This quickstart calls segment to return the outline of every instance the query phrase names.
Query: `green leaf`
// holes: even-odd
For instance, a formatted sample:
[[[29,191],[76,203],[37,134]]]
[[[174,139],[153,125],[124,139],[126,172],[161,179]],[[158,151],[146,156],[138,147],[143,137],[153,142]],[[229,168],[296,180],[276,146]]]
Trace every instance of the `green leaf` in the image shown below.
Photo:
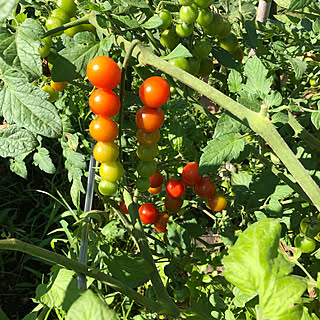
[[[223,65],[228,68],[234,69],[240,71],[242,70],[242,64],[237,60],[227,51],[220,47],[216,46],[215,45],[212,49],[212,53],[215,58]]]
[[[118,320],[118,318],[113,311],[109,309],[107,305],[100,299],[90,290],[86,290],[72,305],[69,310],[66,316],[66,320],[73,320],[77,319],[86,320],[107,320],[105,319],[112,320]]]
[[[163,21],[162,20],[159,16],[155,15],[153,16],[149,19],[149,20],[142,24],[141,23],[141,27],[145,28],[146,29],[151,29],[159,27],[161,24],[162,26]]]
[[[269,108],[275,106],[279,106],[282,102],[282,98],[281,94],[277,91],[272,91],[271,94],[268,94],[265,99],[264,101]]]
[[[318,112],[312,112],[311,115],[311,121],[317,130],[319,130],[320,128],[320,102],[318,102]]]
[[[18,2],[17,0],[0,0],[0,9],[1,7],[0,14],[0,22],[3,22],[13,11],[13,10],[16,6]]]
[[[211,172],[215,172],[221,164],[227,161],[230,161],[237,158],[239,156],[240,152],[244,150],[245,143],[245,139],[238,133],[230,133],[219,137],[208,142],[208,145],[204,148],[203,153],[201,157],[200,162],[199,174]]]
[[[289,8],[290,4],[290,0],[275,0],[275,3],[281,7],[285,8]]]
[[[163,59],[168,60],[180,58],[183,58],[192,57],[192,55],[188,49],[181,44],[179,44],[175,49],[166,56],[163,57]]]
[[[28,153],[34,150],[38,146],[38,142],[34,135],[30,131],[21,128],[15,125],[11,125],[4,129],[0,130],[0,156],[4,158],[9,157],[15,157],[22,153]]]
[[[49,151],[45,148],[42,147],[37,149],[39,150],[34,154],[33,159],[34,159],[34,163],[37,167],[38,165],[40,169],[47,173],[51,174],[55,173],[56,170],[54,165],[50,157]]]
[[[85,191],[82,183],[81,178],[77,178],[76,180],[75,177],[72,181],[72,185],[70,191],[70,193],[72,200],[73,203],[78,209],[80,205],[80,192],[85,193]]]
[[[135,29],[140,28],[140,24],[138,23],[136,19],[131,18],[127,15],[124,16],[120,15],[113,15],[112,18],[117,21],[116,24],[125,28],[130,29]]]
[[[314,33],[319,34],[320,32],[320,20],[318,18],[313,22],[312,27],[312,29]]]
[[[21,66],[27,73],[31,75],[32,79],[38,79],[42,74],[42,62],[40,58],[40,54],[38,50],[40,44],[40,40],[44,34],[43,27],[35,20],[30,18],[24,21],[17,29],[16,38],[17,52],[20,60]]]
[[[228,87],[230,91],[231,92],[235,92],[235,93],[240,91],[242,86],[242,79],[241,75],[238,71],[234,70],[231,70],[228,77]]]
[[[191,244],[191,237],[189,233],[185,227],[175,222],[170,222],[172,223],[168,223],[167,229],[168,231],[167,235],[170,246],[175,247],[180,247],[182,250],[190,248]]]
[[[231,310],[227,310],[225,313],[225,320],[236,320],[236,319],[233,314]]]
[[[27,168],[25,162],[22,160],[14,159],[10,159],[10,170],[15,173],[21,177],[25,179],[27,178]]]
[[[10,65],[14,64],[14,62],[18,64],[19,66],[19,60],[17,56],[16,45],[15,39],[15,35],[10,33],[6,28],[0,27],[0,55],[4,60],[4,61]]]
[[[302,306],[299,302],[301,297],[307,286],[303,279],[295,276],[287,275],[292,271],[293,265],[284,258],[278,251],[281,232],[281,225],[276,219],[265,219],[253,224],[240,235],[234,246],[229,250],[229,254],[223,260],[224,268],[224,275],[226,279],[236,286],[248,296],[259,295],[259,305],[257,308],[258,318],[274,320],[278,319],[285,320],[300,319],[302,314]]]
[[[307,63],[306,61],[302,61],[298,59],[287,56],[288,59],[294,70],[296,79],[300,79],[306,70],[307,68]]]
[[[288,9],[289,11],[293,11],[299,9],[307,7],[307,6],[313,2],[313,0],[291,0],[290,3],[290,5]]]
[[[215,139],[221,136],[231,133],[235,133],[243,131],[247,131],[247,127],[242,124],[239,120],[234,118],[228,113],[223,113],[219,120],[217,121],[213,137],[213,139]]]
[[[1,307],[0,308],[0,319],[5,320],[9,320],[8,316],[5,314]]]

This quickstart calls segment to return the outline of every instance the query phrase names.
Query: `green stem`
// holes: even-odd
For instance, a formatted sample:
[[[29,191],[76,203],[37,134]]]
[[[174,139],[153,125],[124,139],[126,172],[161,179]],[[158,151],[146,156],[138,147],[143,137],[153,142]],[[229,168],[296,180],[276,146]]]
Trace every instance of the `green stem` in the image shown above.
[[[170,314],[176,316],[180,314],[180,310],[178,308],[178,312],[170,313],[172,308],[168,308],[165,304],[161,304],[141,295],[121,282],[106,274],[95,269],[91,268],[79,262],[37,246],[15,239],[8,239],[4,240],[0,240],[0,249],[12,250],[22,252],[53,263],[75,271],[75,272],[84,274],[95,279],[107,284],[110,287],[134,300],[138,303],[158,313]]]

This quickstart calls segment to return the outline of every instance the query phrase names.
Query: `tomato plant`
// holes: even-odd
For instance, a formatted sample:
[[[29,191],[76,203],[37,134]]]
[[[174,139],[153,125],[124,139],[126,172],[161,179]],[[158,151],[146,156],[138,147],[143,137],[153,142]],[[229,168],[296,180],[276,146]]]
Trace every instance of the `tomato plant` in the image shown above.
[[[118,127],[116,123],[111,119],[99,116],[98,117],[92,120],[89,126],[89,131],[92,138],[97,141],[108,142],[112,142],[117,138],[118,134]]]
[[[111,90],[95,89],[90,96],[89,101],[89,105],[93,113],[97,115],[110,118],[114,116],[119,112],[120,108],[120,100],[118,96]]]
[[[204,58],[200,61],[200,67],[198,73],[199,76],[201,77],[205,77],[209,76],[212,72],[214,68],[214,64],[212,59],[208,57]]]
[[[194,30],[194,26],[193,23],[188,24],[183,22],[176,25],[176,32],[179,37],[188,37],[192,35]]]
[[[102,163],[99,169],[99,173],[103,180],[109,181],[110,182],[114,182],[118,180],[122,177],[124,170],[122,164],[118,161],[114,161],[112,162],[108,162]]]
[[[111,142],[106,142],[98,141],[95,145],[93,149],[93,155],[96,161],[100,162],[101,163],[108,162],[112,162],[116,160],[117,160],[119,153],[119,149],[117,145],[115,143]]]
[[[188,65],[188,72],[192,74],[193,75],[197,75],[200,69],[201,59],[199,57],[195,56],[194,56],[187,59]]]
[[[52,79],[50,84],[52,88],[53,87],[56,91],[61,91],[65,90],[68,84],[67,82],[53,82]]]
[[[153,223],[155,220],[158,214],[158,211],[156,207],[151,203],[143,203],[139,208],[139,215],[142,223],[149,224]]]
[[[148,179],[150,179],[151,187],[153,188],[161,186],[164,180],[164,178],[162,174],[158,172],[156,172]]]
[[[52,87],[48,85],[46,85],[42,87],[42,91],[43,90],[49,94],[49,100],[50,102],[54,102],[58,99],[59,95],[59,93]]]
[[[314,218],[303,218],[300,222],[300,231],[308,236],[314,237],[315,236],[320,232],[320,222],[318,219]]]
[[[39,52],[42,58],[44,58],[48,56],[49,55],[52,44],[52,38],[49,36],[42,39],[42,40],[44,44],[42,47],[42,44],[39,48]]]
[[[72,0],[57,0],[57,4],[65,13],[69,15],[69,17],[73,17],[76,13],[77,7],[74,1]]]
[[[180,39],[176,32],[174,28],[169,28],[171,29],[167,29],[162,32],[160,38],[160,43],[165,47],[172,50],[173,49],[177,46],[180,41]]]
[[[198,7],[203,8],[208,8],[213,2],[213,0],[194,0],[194,2]]]
[[[166,186],[166,190],[167,194],[174,198],[178,198],[182,196],[185,190],[185,188],[183,184],[176,179],[171,179],[167,182]]]
[[[179,211],[183,204],[183,200],[180,195],[180,197],[173,197],[168,194],[167,194],[165,198],[165,205],[166,209],[170,211],[175,212]]]
[[[143,192],[147,191],[150,187],[151,185],[151,183],[148,177],[139,177],[136,181],[136,187],[139,191]]]
[[[159,129],[162,125],[164,121],[164,114],[161,108],[150,108],[145,106],[141,108],[140,108],[136,114],[136,123],[138,127],[142,130],[146,132],[153,132]]]
[[[69,22],[70,18],[70,17],[67,12],[60,8],[53,10],[50,14],[51,17],[56,17],[60,19],[63,23],[63,24]]]
[[[210,25],[213,19],[213,15],[210,10],[206,9],[200,9],[199,12],[198,16],[196,20],[196,21],[200,26],[205,27]]]
[[[236,36],[231,32],[225,37],[226,38],[221,39],[219,43],[220,47],[221,47],[230,53],[233,53],[236,49],[238,47],[239,43]]]
[[[156,195],[154,194],[159,194],[162,190],[162,185],[161,185],[157,187],[151,187],[151,185],[148,189],[148,192],[151,194]]]
[[[194,185],[194,190],[197,195],[202,198],[212,198],[216,191],[216,186],[210,181],[209,177],[203,176],[202,177],[200,181]]]
[[[59,27],[64,24],[64,21],[58,17],[57,16],[55,17],[49,17],[47,21],[46,22],[46,26],[47,30],[55,29],[55,28]],[[54,33],[54,36],[61,35],[62,33],[62,31]]]
[[[188,60],[185,58],[179,58],[170,60],[169,59],[169,63],[183,70],[188,72],[190,68]]]
[[[174,289],[174,297],[176,301],[182,302],[186,300],[190,295],[190,289],[188,287],[184,286],[182,286]]]
[[[159,141],[160,137],[160,131],[158,130],[156,130],[152,132],[146,132],[140,129],[138,129],[136,134],[138,142],[142,145],[145,146],[149,146],[149,147],[154,145]]]

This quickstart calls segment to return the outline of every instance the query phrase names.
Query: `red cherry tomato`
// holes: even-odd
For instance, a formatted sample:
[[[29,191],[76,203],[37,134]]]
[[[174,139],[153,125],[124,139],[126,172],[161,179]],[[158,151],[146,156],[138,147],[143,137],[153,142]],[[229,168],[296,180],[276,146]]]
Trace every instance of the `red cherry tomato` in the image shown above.
[[[214,211],[221,211],[225,209],[227,205],[227,201],[223,195],[215,194],[213,197],[208,199],[208,204],[210,208]]]
[[[151,183],[151,188],[153,188],[158,187],[162,185],[164,179],[162,174],[158,172],[156,172],[149,178]]]
[[[156,218],[154,222],[154,226],[157,231],[160,232],[166,232],[167,230],[167,222],[169,218],[169,215],[165,213],[159,213]]]
[[[129,214],[128,209],[124,201],[121,201],[120,204],[120,211],[125,214]]]
[[[201,180],[201,176],[198,175],[199,166],[198,164],[193,162],[194,163],[190,163],[185,166],[182,173],[182,178],[185,183],[187,183],[188,186],[192,186],[200,182]]]
[[[97,56],[91,60],[88,64],[86,71],[89,81],[95,86],[102,89],[111,90],[115,88],[119,84],[121,77],[121,71],[117,63],[110,58],[105,56]]]
[[[162,185],[161,185],[157,187],[149,187],[148,190],[149,193],[155,195],[155,194],[159,194],[162,190]]]
[[[97,141],[107,142],[111,142],[115,140],[117,138],[118,132],[118,127],[116,123],[111,119],[102,117],[98,117],[92,120],[89,126],[89,132],[93,139]]]
[[[174,198],[167,194],[165,198],[165,205],[166,209],[172,211],[172,212],[176,212],[179,211],[183,204],[183,199],[181,197],[175,198]]]
[[[146,224],[149,224],[154,222],[158,214],[158,211],[156,207],[151,203],[146,203],[142,205],[141,205],[139,209],[139,213],[141,221]]]
[[[162,78],[157,76],[153,76],[145,80],[142,84],[139,90],[139,94],[140,98],[146,107],[155,108],[159,107],[165,103],[167,103],[166,102],[170,96],[170,89],[169,85],[166,80]]]
[[[169,195],[174,198],[178,198],[182,196],[185,190],[185,188],[183,184],[175,179],[172,179],[168,181],[166,185],[166,191],[168,194]]]
[[[202,177],[201,181],[199,183],[195,184],[194,189],[195,193],[200,197],[205,198],[212,198],[216,191],[216,187],[215,186],[210,180],[208,177]]]
[[[145,106],[138,110],[136,114],[136,123],[138,127],[142,130],[146,132],[153,132],[159,129],[160,128],[164,121],[164,114],[161,108],[150,108]]]
[[[89,105],[92,111],[97,115],[106,117],[110,118],[114,116],[119,112],[120,108],[120,100],[118,96],[112,91],[111,90],[95,89],[90,96],[89,101]]]

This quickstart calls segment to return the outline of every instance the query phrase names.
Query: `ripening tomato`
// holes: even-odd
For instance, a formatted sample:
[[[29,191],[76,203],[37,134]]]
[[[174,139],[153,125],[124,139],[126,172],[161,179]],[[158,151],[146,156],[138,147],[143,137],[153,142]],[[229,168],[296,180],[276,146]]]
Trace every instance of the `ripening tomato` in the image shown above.
[[[114,182],[118,180],[122,177],[124,171],[123,168],[122,164],[118,161],[114,161],[112,162],[108,162],[102,163],[99,169],[99,173],[103,180],[109,181],[110,182]]]
[[[208,199],[208,204],[210,208],[214,211],[221,211],[225,209],[227,205],[227,201],[225,197],[222,195],[218,194],[214,194],[213,197]]]
[[[161,186],[164,180],[164,178],[162,174],[158,172],[156,172],[149,178],[151,183],[151,187],[153,188]]]
[[[121,201],[119,207],[121,212],[125,214],[129,214],[128,208],[127,207],[124,201]]]
[[[159,151],[158,150],[158,145],[156,144],[154,145],[149,147],[143,146],[142,145],[138,146],[136,153],[140,160],[147,161],[151,161],[156,157],[157,157]]]
[[[154,222],[158,214],[158,211],[156,207],[151,203],[145,203],[139,207],[139,214],[141,221],[142,222],[146,224],[150,224]]]
[[[174,198],[178,198],[182,196],[185,190],[185,188],[183,184],[175,179],[171,179],[167,182],[166,187],[166,191],[170,196]]]
[[[59,94],[55,89],[48,85],[47,85],[40,88],[49,94],[49,100],[50,102],[54,102],[58,99],[59,95]]]
[[[101,194],[106,196],[110,196],[114,194],[117,191],[118,187],[117,183],[116,182],[112,182],[104,180],[101,180],[98,186],[98,189]]]
[[[202,175],[202,179],[196,185],[195,183],[194,189],[195,193],[200,197],[205,198],[212,198],[216,191],[216,186],[210,181],[209,177],[203,176]]]
[[[170,216],[166,213],[161,212],[160,214],[159,212],[155,219],[154,224],[155,229],[159,232],[166,232],[167,230],[167,224],[169,217]]]
[[[151,132],[146,132],[140,129],[138,129],[136,135],[137,135],[137,139],[140,144],[144,146],[151,146],[157,144],[160,138],[160,131],[158,130]]]
[[[139,96],[145,106],[152,108],[157,108],[166,103],[170,96],[170,87],[166,80],[158,76],[152,76],[145,80],[140,87],[139,92]]]
[[[95,145],[93,149],[93,156],[97,162],[103,163],[106,162],[112,162],[117,160],[119,153],[119,149],[117,145],[115,143],[111,142],[106,142],[98,141]]]
[[[118,132],[118,127],[116,123],[111,119],[99,116],[98,117],[92,120],[89,126],[89,132],[93,139],[97,141],[108,142],[112,142],[117,138]]]
[[[140,160],[137,166],[137,170],[141,177],[146,178],[152,177],[155,172],[156,172],[157,166],[156,162],[154,160],[150,161],[144,161]],[[150,184],[151,186],[151,183]]]
[[[55,90],[60,92],[61,91],[65,90],[68,84],[68,82],[55,82],[51,80],[51,83],[50,84]]]
[[[162,185],[161,185],[157,187],[149,187],[148,190],[149,193],[155,195],[155,194],[159,194],[162,190]]]
[[[90,82],[95,86],[99,88],[107,90],[111,90],[115,88],[119,84],[121,77],[121,71],[117,63],[110,58],[105,56],[97,56],[91,60],[88,64],[86,71],[87,76]]]
[[[243,52],[242,48],[239,46],[237,46],[237,47],[233,52],[232,54],[234,58],[238,60],[240,62],[242,62],[244,53]]]
[[[166,209],[170,211],[175,212],[179,211],[183,204],[183,199],[180,197],[177,198],[171,197],[168,193],[165,198],[165,205]]]
[[[149,189],[151,184],[149,178],[145,177],[139,177],[136,182],[136,187],[140,192],[144,192],[148,190]]]
[[[202,177],[203,176],[199,176],[198,170],[199,172],[199,166],[197,163],[193,162],[192,163],[188,163],[183,169],[182,173],[182,177],[183,181],[187,183],[188,186],[193,186],[201,181]]]
[[[136,123],[138,127],[142,130],[146,132],[153,132],[159,129],[162,125],[164,121],[164,114],[161,108],[150,108],[145,106],[141,108],[140,108],[136,114]]]
[[[89,101],[89,105],[93,113],[97,115],[110,118],[114,116],[119,112],[120,108],[120,100],[118,96],[111,90],[95,89],[90,96]]]

